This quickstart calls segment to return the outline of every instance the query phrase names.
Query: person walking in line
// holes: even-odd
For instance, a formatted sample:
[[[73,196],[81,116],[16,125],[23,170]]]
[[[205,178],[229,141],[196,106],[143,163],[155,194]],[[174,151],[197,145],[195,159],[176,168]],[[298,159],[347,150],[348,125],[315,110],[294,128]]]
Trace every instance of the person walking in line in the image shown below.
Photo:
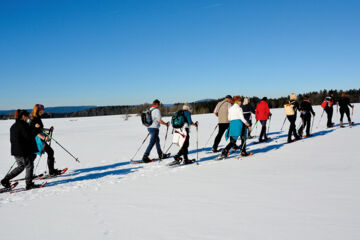
[[[50,132],[48,133],[53,132],[54,128],[52,127],[49,129],[45,129],[41,118],[45,110],[44,105],[40,104],[36,104],[33,108],[30,118],[31,119],[30,124],[34,132],[34,135],[38,138],[37,143],[38,141],[38,147],[40,154],[42,154],[44,150],[46,152],[48,157],[47,160],[48,167],[49,171],[49,175],[54,176],[61,174],[62,170],[56,169],[54,168],[55,160],[54,155],[54,151],[48,143],[48,141],[51,139],[43,133],[45,131]]]
[[[351,120],[350,116],[350,112],[349,107],[354,108],[354,106],[350,104],[350,99],[347,97],[345,91],[340,98],[338,102],[340,109],[340,127],[344,127],[343,124],[343,120],[344,114],[346,114],[349,124],[349,126],[352,126],[354,124]]]
[[[228,118],[230,122],[229,127],[225,135],[226,139],[230,138],[230,142],[222,151],[221,155],[219,159],[222,159],[227,157],[229,153],[230,149],[236,147],[236,142],[238,138],[242,136],[246,139],[247,134],[246,132],[242,135],[243,131],[241,130],[246,127],[244,125],[251,131],[251,125],[246,121],[241,107],[240,108],[242,98],[239,96],[235,96],[233,99],[233,105],[229,110]],[[241,149],[241,155],[244,156],[248,156],[248,153],[244,150],[246,149]]]
[[[290,123],[290,125],[288,133],[288,137],[287,142],[290,143],[294,141],[291,137],[294,135],[295,139],[298,140],[300,139],[296,131],[296,124],[297,110],[299,109],[299,105],[297,101],[296,100],[297,98],[295,94],[293,92],[290,96],[290,100],[288,104],[285,105],[285,112]]]
[[[35,137],[31,128],[28,123],[29,119],[29,114],[26,110],[22,110],[18,109],[14,115],[15,123],[11,126],[10,131],[11,155],[15,157],[15,160],[18,166],[10,172],[1,180],[1,184],[6,188],[10,188],[10,180],[16,177],[26,169],[26,173],[25,177],[27,190],[35,188],[39,188],[41,185],[33,184],[33,170],[34,166],[33,163],[36,157],[35,153],[38,151],[35,140]]]
[[[298,131],[299,136],[302,137],[303,135],[303,131],[305,128],[306,126],[306,137],[310,137],[311,136],[310,132],[311,122],[311,113],[315,118],[315,113],[311,104],[309,96],[304,96],[304,98],[301,104],[299,109],[300,111],[300,116],[302,120],[302,124],[299,130]]]
[[[252,119],[251,114],[255,114],[255,110],[254,109],[250,104],[250,99],[246,97],[245,97],[242,106],[241,104],[242,111],[243,109],[243,114],[247,122],[252,126]],[[251,138],[250,133],[250,131],[248,131],[248,138]],[[243,128],[243,132],[245,129],[246,128]]]
[[[180,164],[183,159],[183,164],[189,164],[195,162],[195,159],[188,160],[188,150],[190,139],[190,127],[193,126],[198,127],[198,122],[193,123],[191,116],[191,109],[189,105],[184,105],[181,113],[184,118],[184,124],[179,130],[179,133],[176,132],[178,132],[176,129],[175,132],[176,134],[180,134],[184,136],[181,137],[185,138],[185,139],[179,151],[174,157],[174,161],[168,165],[173,165]]]
[[[152,161],[149,157],[151,151],[154,145],[156,145],[157,152],[159,157],[159,159],[164,159],[169,157],[171,153],[167,154],[164,154],[161,149],[160,144],[159,132],[160,124],[169,127],[170,123],[168,122],[164,122],[162,119],[161,113],[159,108],[160,106],[160,102],[158,99],[154,100],[151,108],[150,108],[152,120],[152,124],[147,128],[150,135],[150,141],[148,146],[143,156],[142,160],[144,163],[148,163]]]
[[[267,102],[267,98],[265,97],[263,97],[263,98],[257,106],[255,112],[255,117],[258,122],[259,120],[262,126],[261,131],[259,138],[259,142],[264,142],[268,140],[270,140],[269,139],[266,134],[266,125],[267,121],[272,114],[271,115],[270,109]]]
[[[218,152],[218,146],[224,133],[229,126],[228,113],[228,111],[232,104],[231,105],[232,97],[229,95],[227,95],[224,100],[220,101],[216,106],[214,110],[214,114],[218,117],[218,132],[217,137],[216,135],[212,148],[213,153]]]
[[[333,106],[335,102],[334,95],[332,91],[330,91],[329,94],[329,96],[327,96],[321,105],[323,108],[327,115],[327,128],[329,128],[333,127],[334,123],[332,122],[333,110]]]

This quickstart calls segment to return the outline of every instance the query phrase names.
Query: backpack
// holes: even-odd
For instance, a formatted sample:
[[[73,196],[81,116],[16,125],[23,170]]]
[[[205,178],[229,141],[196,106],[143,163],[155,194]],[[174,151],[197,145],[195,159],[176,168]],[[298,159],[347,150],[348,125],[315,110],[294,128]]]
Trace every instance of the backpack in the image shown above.
[[[172,127],[175,128],[181,128],[183,127],[185,123],[185,119],[184,110],[181,110],[177,112],[172,116],[171,123]]]
[[[152,114],[151,114],[154,109],[149,109],[147,110],[142,112],[141,115],[141,120],[143,125],[147,127],[151,126],[153,122],[152,118]]]
[[[289,103],[290,104],[285,104],[284,107],[285,112],[286,116],[291,116],[295,115],[294,106],[295,105],[293,105]]]

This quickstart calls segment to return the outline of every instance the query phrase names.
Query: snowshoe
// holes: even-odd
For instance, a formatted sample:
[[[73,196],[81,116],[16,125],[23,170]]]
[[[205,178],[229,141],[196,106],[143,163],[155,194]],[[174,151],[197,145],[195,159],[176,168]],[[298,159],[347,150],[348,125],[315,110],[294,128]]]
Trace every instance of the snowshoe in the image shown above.
[[[174,161],[168,164],[168,166],[180,165],[179,164],[181,163],[182,159],[181,157],[174,157]]]
[[[7,188],[4,188],[0,189],[0,193],[3,193],[8,192],[14,189],[18,184],[18,182],[15,182],[9,185],[11,186]]]
[[[166,159],[170,157],[171,153],[165,153],[167,154],[162,153],[160,157],[159,155],[159,159]]]
[[[190,164],[195,163],[196,160],[194,159],[187,159],[189,160],[184,160],[184,164]]]
[[[153,161],[147,156],[143,156],[142,161],[145,163],[149,163]]]

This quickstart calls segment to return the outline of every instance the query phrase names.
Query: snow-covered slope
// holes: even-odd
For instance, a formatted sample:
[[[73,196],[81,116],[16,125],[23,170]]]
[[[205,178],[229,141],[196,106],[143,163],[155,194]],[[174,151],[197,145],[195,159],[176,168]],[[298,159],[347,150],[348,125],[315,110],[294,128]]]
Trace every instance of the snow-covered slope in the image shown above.
[[[170,168],[165,165],[172,159],[150,164],[129,164],[129,160],[136,151],[147,134],[146,128],[141,125],[139,117],[133,116],[126,122],[122,116],[116,116],[44,120],[45,126],[55,126],[54,138],[77,157],[82,163],[77,163],[53,142],[57,168],[69,167],[69,171],[63,176],[50,180],[46,188],[11,194],[0,194],[1,239],[157,239],[277,239],[317,239],[360,239],[360,192],[359,188],[360,172],[358,137],[360,133],[360,127],[325,129],[325,114],[318,128],[321,112],[320,108],[316,107],[317,114],[313,130],[314,137],[286,145],[287,121],[283,132],[279,132],[284,119],[283,109],[274,109],[270,129],[271,142],[254,145],[255,139],[248,140],[248,150],[254,153],[252,157],[237,159],[238,153],[234,153],[231,158],[221,161],[214,160],[218,155],[208,153],[213,140],[203,148],[216,124],[216,119],[213,114],[195,115],[192,119],[199,121],[199,164]],[[14,160],[10,154],[9,129],[14,121],[0,121],[0,177],[4,177]],[[196,158],[196,130],[192,129],[190,143],[191,157]],[[36,173],[46,171],[46,157],[42,156]],[[147,141],[135,158],[140,159],[146,147]],[[165,129],[161,128],[161,147],[164,143]],[[359,121],[358,112],[360,108],[356,105],[354,120]],[[339,118],[336,111],[333,119],[338,124]],[[174,154],[178,149],[174,147],[169,151]],[[156,158],[156,152],[154,148],[151,155]],[[169,135],[166,147],[171,143]],[[258,137],[259,127],[254,131]],[[19,188],[25,183],[20,183]]]

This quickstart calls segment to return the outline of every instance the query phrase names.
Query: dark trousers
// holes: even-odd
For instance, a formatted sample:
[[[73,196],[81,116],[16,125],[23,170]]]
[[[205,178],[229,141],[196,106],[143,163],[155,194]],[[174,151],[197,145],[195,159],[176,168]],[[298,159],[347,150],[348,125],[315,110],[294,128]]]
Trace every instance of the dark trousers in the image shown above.
[[[344,108],[340,108],[340,120],[342,123],[343,119],[345,113],[350,124],[351,122],[350,113],[349,108],[345,108],[344,110]]]
[[[306,126],[306,135],[308,136],[310,135],[311,119],[311,114],[309,113],[310,114],[301,115],[302,120],[302,124],[298,132],[301,137],[303,135],[303,131],[305,128]]]
[[[47,154],[48,158],[47,157],[47,162],[49,170],[49,173],[52,174],[54,170],[54,162],[55,164],[54,152],[52,148],[46,143],[45,142],[45,146],[44,150]]]
[[[21,156],[15,156],[15,160],[17,164],[17,167],[10,172],[10,173],[5,176],[5,179],[10,180],[14,178],[24,171],[24,169],[26,169],[26,173],[25,177],[26,181],[26,185],[28,185],[32,183],[33,173],[34,164],[33,163],[36,157],[36,155],[35,154],[31,154],[31,155],[23,157]]]
[[[331,127],[333,126],[332,121],[333,111],[333,107],[326,107],[325,110],[327,114],[327,127]]]
[[[290,123],[290,125],[288,133],[288,141],[291,141],[291,137],[293,134],[295,138],[298,139],[299,137],[296,132],[296,115],[292,115],[294,116],[287,116],[288,119]]]
[[[232,137],[230,135],[230,140],[229,144],[225,147],[224,152],[227,153],[229,152],[231,148],[236,147],[236,140]]]
[[[175,156],[175,158],[177,158],[183,156],[184,161],[187,161],[188,159],[188,153],[189,141],[190,137],[189,130],[188,128],[184,129],[186,130],[187,135],[184,143],[179,151]]]
[[[240,151],[242,152],[246,152],[246,140],[248,136],[249,132],[246,126],[244,125],[243,124],[241,135],[241,140]],[[249,121],[248,123],[251,125],[251,124]]]
[[[144,154],[144,156],[149,156],[152,149],[155,144],[156,146],[157,152],[160,158],[162,154],[162,151],[160,146],[159,129],[157,128],[148,128],[148,131],[150,135],[150,141],[148,146]]]
[[[265,140],[267,139],[266,130],[266,126],[267,120],[260,120],[260,122],[262,126],[260,135],[259,139],[260,141]]]
[[[217,135],[214,141],[213,148],[213,149],[217,149],[222,137],[223,137],[223,135],[228,128],[229,127],[229,123],[219,123],[218,126],[219,130]]]

